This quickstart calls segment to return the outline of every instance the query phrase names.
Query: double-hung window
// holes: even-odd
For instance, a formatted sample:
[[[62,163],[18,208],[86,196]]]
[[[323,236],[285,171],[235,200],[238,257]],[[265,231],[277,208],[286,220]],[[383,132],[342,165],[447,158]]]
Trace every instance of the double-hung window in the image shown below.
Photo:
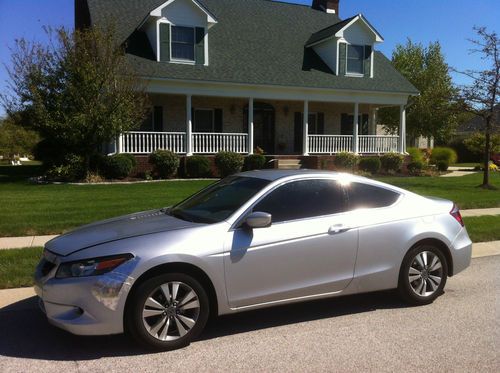
[[[175,26],[171,26],[171,51],[172,59],[176,60],[191,61],[195,60],[195,27]]]
[[[360,74],[360,75],[364,74],[364,46],[356,45],[347,45],[347,66],[346,70],[347,74]]]
[[[214,127],[215,121],[214,114],[214,110],[210,109],[194,109],[194,132],[209,133],[215,132]]]

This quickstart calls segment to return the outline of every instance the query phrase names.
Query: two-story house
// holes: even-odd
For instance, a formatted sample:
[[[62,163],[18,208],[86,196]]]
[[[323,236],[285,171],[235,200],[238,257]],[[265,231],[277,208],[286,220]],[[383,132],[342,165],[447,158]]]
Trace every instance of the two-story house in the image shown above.
[[[76,27],[86,27],[111,21],[116,24],[119,39],[126,47],[127,58],[147,84],[152,104],[150,116],[137,131],[124,133],[117,142],[117,152],[147,154],[157,149],[169,149],[183,155],[200,154],[214,154],[222,149],[251,155],[257,147],[271,155],[331,155],[345,150],[361,154],[378,154],[392,151],[405,152],[405,106],[410,95],[418,94],[416,88],[394,69],[390,62],[377,48],[385,39],[362,14],[339,19],[339,0],[314,0],[311,6],[264,0],[76,0]],[[389,106],[400,107],[400,130],[397,136],[377,134],[377,109]]]

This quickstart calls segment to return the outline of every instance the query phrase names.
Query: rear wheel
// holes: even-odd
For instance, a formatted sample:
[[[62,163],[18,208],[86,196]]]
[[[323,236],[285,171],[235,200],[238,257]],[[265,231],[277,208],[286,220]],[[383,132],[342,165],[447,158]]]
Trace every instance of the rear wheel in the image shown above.
[[[186,346],[203,330],[209,315],[209,302],[205,291],[196,279],[184,274],[177,273],[160,275],[147,280],[136,289],[129,300],[126,318],[126,328],[134,338],[147,347],[159,350],[171,350]]]
[[[432,303],[442,292],[446,283],[448,272],[448,268],[445,256],[439,249],[434,246],[426,244],[422,244],[415,247],[408,252],[403,261],[400,273],[398,290],[402,298],[407,302],[414,305],[422,305]]]

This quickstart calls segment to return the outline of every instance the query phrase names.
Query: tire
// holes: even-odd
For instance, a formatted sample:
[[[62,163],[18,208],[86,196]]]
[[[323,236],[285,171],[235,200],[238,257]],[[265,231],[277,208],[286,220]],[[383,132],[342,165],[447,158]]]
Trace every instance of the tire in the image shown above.
[[[432,303],[442,293],[445,286],[448,275],[448,267],[446,259],[441,250],[434,246],[429,244],[421,244],[411,249],[405,256],[402,263],[399,279],[398,290],[401,298],[406,302],[412,305],[423,305]]]
[[[142,283],[132,292],[131,297],[128,301],[125,316],[125,329],[135,340],[147,348],[162,351],[174,350],[186,346],[203,331],[209,316],[209,302],[206,292],[197,280],[188,275],[180,273],[168,273],[151,278]]]

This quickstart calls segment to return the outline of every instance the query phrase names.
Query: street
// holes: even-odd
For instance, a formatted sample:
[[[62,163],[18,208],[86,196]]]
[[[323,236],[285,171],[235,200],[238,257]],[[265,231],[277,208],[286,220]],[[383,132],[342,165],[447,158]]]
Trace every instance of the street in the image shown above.
[[[313,371],[455,371],[500,372],[500,255],[473,259],[471,268],[448,280],[444,294],[431,305],[420,307],[408,307],[401,303],[393,292],[385,292],[304,303],[222,317],[211,322],[198,340],[185,349],[163,353],[152,353],[139,349],[124,336],[98,337],[76,337],[49,325],[37,308],[35,298],[31,298],[0,310],[0,372],[43,371],[51,372],[98,371]]]

